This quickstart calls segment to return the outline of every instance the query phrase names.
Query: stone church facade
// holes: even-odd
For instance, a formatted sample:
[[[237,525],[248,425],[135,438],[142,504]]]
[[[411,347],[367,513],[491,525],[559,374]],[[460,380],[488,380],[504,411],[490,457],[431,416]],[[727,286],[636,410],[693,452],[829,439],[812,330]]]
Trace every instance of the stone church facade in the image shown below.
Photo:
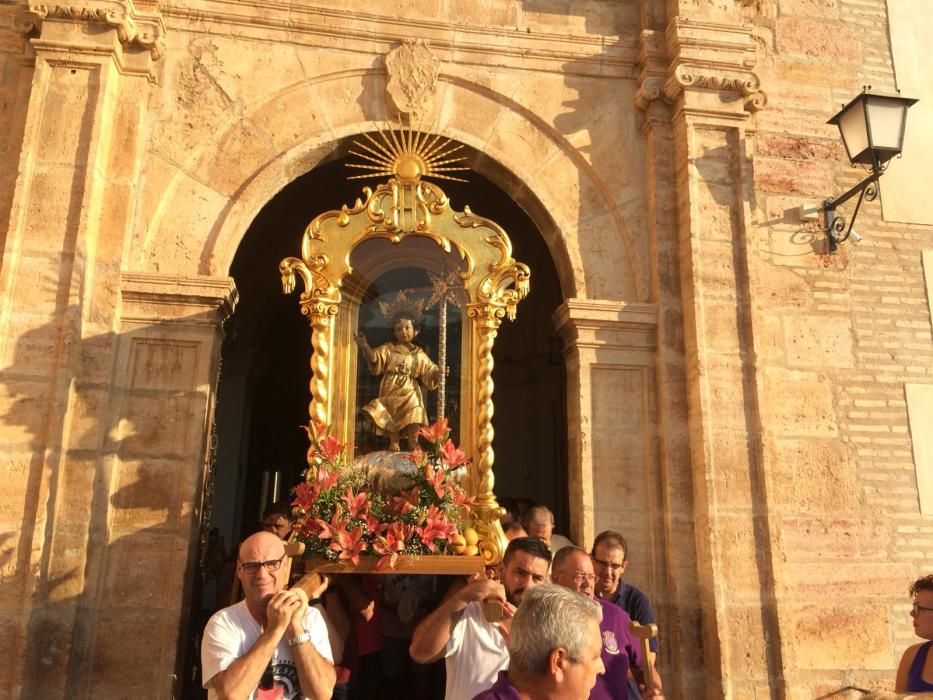
[[[829,256],[819,224],[800,216],[798,207],[842,192],[859,179],[827,119],[867,83],[889,93],[901,86],[890,7],[882,0],[444,0],[374,3],[199,0],[79,0],[68,5],[0,4],[0,641],[2,697],[178,697],[200,533],[223,327],[239,299],[229,268],[248,225],[279,190],[326,159],[340,143],[399,113],[415,115],[477,154],[470,166],[502,189],[531,217],[555,263],[563,300],[552,316],[564,342],[567,376],[569,535],[587,545],[598,530],[623,525],[640,557],[631,578],[656,600],[662,634],[660,666],[670,698],[810,698],[846,685],[890,687],[899,651],[910,642],[906,586],[933,567],[933,452],[933,342],[930,316],[933,222],[889,212],[888,177],[882,180],[882,202],[863,206],[859,226],[866,240]],[[912,113],[907,127],[923,133],[931,126]]]

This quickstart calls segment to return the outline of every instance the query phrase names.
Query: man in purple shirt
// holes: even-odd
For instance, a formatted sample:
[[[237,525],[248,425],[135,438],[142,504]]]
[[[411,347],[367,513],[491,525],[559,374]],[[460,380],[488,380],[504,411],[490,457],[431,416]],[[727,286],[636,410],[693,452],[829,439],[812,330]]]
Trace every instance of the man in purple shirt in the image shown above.
[[[513,618],[508,644],[510,659],[509,670],[500,672],[494,686],[475,696],[474,700],[586,700],[598,677],[604,670],[601,653],[603,645],[599,625],[602,612],[596,603],[561,586],[544,584],[527,591]]]
[[[606,672],[598,678],[590,696],[590,700],[628,700],[628,674],[630,668],[639,686],[644,686],[644,667],[639,640],[631,633],[629,616],[618,607],[595,597],[602,610],[602,621],[600,625],[602,641],[602,657]],[[584,595],[593,601],[596,579],[592,559],[586,551],[577,547],[565,547],[555,555],[552,566],[552,581]],[[643,698],[663,698],[660,678],[652,667],[651,671],[655,689],[642,691]]]

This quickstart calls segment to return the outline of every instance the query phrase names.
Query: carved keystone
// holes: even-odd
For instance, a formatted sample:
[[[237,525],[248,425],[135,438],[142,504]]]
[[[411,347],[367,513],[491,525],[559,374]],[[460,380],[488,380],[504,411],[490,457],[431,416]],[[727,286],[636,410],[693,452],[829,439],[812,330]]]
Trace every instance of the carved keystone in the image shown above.
[[[430,112],[436,92],[440,62],[432,53],[426,41],[406,39],[401,45],[388,53],[385,58],[388,81],[386,87],[386,99],[389,109],[419,119]]]

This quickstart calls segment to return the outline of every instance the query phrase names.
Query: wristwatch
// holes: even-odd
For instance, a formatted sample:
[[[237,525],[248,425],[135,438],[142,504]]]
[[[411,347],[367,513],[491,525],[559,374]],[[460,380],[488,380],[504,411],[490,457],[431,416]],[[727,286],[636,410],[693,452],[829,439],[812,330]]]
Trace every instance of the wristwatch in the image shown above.
[[[294,647],[310,642],[312,639],[311,633],[304,631],[303,633],[287,641],[289,647]]]

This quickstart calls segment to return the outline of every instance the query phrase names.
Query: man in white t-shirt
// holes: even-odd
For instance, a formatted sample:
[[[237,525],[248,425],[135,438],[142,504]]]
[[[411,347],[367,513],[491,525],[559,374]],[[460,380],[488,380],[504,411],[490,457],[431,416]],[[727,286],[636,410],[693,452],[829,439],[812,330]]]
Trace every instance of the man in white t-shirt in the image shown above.
[[[240,547],[236,571],[245,595],[244,601],[219,611],[211,617],[204,631],[201,650],[203,686],[208,689],[209,700],[224,697],[255,699],[261,695],[277,698],[323,700],[331,697],[336,678],[326,626],[320,612],[309,606],[307,594],[299,589],[285,590],[287,578],[284,543],[274,533],[259,532],[244,540]]]
[[[497,574],[502,582],[474,577],[464,586],[450,593],[443,603],[423,620],[414,632],[409,652],[414,660],[421,663],[429,663],[446,656],[447,682],[445,700],[470,700],[495,682],[498,672],[508,667],[509,658],[506,646],[511,619],[526,590],[546,582],[551,555],[544,543],[535,537],[514,538],[509,544]],[[482,602],[490,597],[501,601],[504,615],[501,623],[490,623],[483,612]]]

